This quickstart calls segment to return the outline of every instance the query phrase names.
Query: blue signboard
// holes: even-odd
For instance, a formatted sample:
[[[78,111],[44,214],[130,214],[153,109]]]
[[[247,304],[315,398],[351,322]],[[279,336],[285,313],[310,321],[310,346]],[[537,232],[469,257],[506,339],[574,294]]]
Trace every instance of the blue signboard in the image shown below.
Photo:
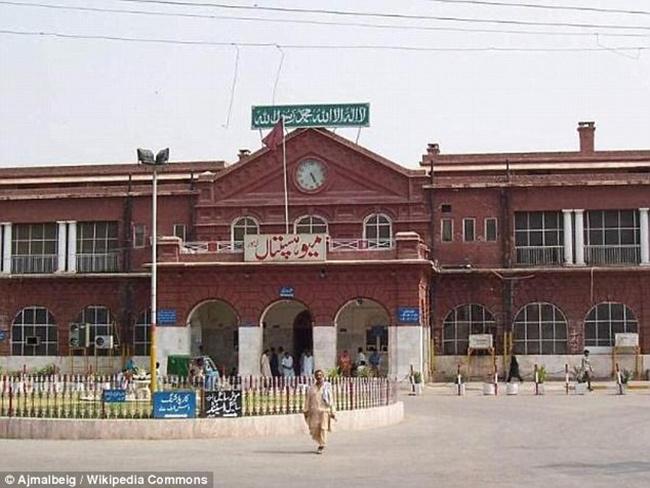
[[[6,339],[7,335],[7,331],[5,330],[0,330],[0,341],[4,341]]]
[[[117,403],[126,401],[126,390],[122,389],[104,389],[103,392],[103,401],[106,403]]]
[[[295,294],[295,291],[293,287],[287,286],[283,286],[280,290],[279,294],[281,298],[294,298]]]
[[[167,391],[165,392],[155,392],[153,400],[153,412],[154,418],[194,418],[196,415],[196,394],[192,391]]]
[[[176,309],[159,309],[157,312],[158,321],[157,325],[165,326],[166,325],[176,325],[176,321],[177,317],[176,313]]]
[[[419,308],[415,307],[398,307],[397,312],[397,319],[398,323],[420,323],[420,313]]]

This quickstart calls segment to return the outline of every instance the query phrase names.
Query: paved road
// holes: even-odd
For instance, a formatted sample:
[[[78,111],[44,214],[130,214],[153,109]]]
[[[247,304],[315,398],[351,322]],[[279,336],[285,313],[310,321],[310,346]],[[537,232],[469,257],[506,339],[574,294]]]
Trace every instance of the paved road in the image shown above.
[[[570,487],[650,487],[650,392],[646,390],[616,397],[609,391],[598,391],[585,397],[565,396],[558,390],[541,397],[524,394],[514,397],[484,397],[472,390],[463,398],[452,396],[446,388],[427,387],[422,397],[404,397],[407,418],[400,425],[367,431],[333,433],[330,447],[324,456],[316,456],[309,438],[300,435],[254,440],[144,441],[0,441],[0,470],[55,469],[101,470],[206,470],[215,472],[216,486],[257,487],[334,487],[339,488],[393,486],[406,487],[455,487],[518,486],[551,488]]]

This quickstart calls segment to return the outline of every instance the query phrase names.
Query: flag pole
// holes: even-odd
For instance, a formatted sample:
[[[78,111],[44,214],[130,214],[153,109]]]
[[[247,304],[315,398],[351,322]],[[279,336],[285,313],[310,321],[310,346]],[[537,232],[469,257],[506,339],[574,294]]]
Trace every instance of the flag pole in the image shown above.
[[[288,200],[288,186],[287,169],[286,156],[285,133],[285,124],[284,116],[282,116],[282,139],[283,159],[284,181],[284,194],[285,216],[285,234],[289,234],[289,223]]]

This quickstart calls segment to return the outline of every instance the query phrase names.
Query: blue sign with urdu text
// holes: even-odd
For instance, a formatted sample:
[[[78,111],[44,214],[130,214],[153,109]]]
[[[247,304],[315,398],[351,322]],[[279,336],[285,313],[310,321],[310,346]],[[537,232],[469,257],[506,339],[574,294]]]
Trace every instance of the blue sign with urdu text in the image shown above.
[[[176,325],[177,316],[176,309],[159,309],[157,312],[158,323],[156,324],[161,326],[168,325]]]
[[[419,308],[415,307],[398,307],[397,312],[397,321],[400,323],[420,323],[420,313]]]
[[[104,389],[103,392],[103,401],[106,403],[118,403],[126,401],[126,390],[122,389]]]
[[[279,294],[281,298],[294,298],[295,294],[295,291],[293,287],[287,286],[283,286],[280,290]]]
[[[196,415],[196,394],[192,391],[167,391],[165,392],[155,392],[153,400],[153,412],[154,418],[194,418]]]

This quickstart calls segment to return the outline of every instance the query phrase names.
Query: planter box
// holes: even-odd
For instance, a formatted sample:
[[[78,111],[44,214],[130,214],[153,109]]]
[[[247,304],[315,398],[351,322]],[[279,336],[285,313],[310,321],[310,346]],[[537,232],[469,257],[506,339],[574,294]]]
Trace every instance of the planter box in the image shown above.
[[[495,384],[493,383],[483,383],[483,394],[486,395],[495,395],[496,393],[495,388]]]
[[[587,383],[576,383],[575,386],[575,394],[580,395],[584,395],[587,391]]]
[[[537,395],[544,395],[545,393],[545,388],[543,383],[538,383],[537,388]]]
[[[507,395],[517,395],[519,390],[519,384],[517,383],[507,383],[506,386],[506,391]]]
[[[415,383],[414,386],[414,391],[417,396],[421,395],[423,390],[423,384],[421,383]]]

